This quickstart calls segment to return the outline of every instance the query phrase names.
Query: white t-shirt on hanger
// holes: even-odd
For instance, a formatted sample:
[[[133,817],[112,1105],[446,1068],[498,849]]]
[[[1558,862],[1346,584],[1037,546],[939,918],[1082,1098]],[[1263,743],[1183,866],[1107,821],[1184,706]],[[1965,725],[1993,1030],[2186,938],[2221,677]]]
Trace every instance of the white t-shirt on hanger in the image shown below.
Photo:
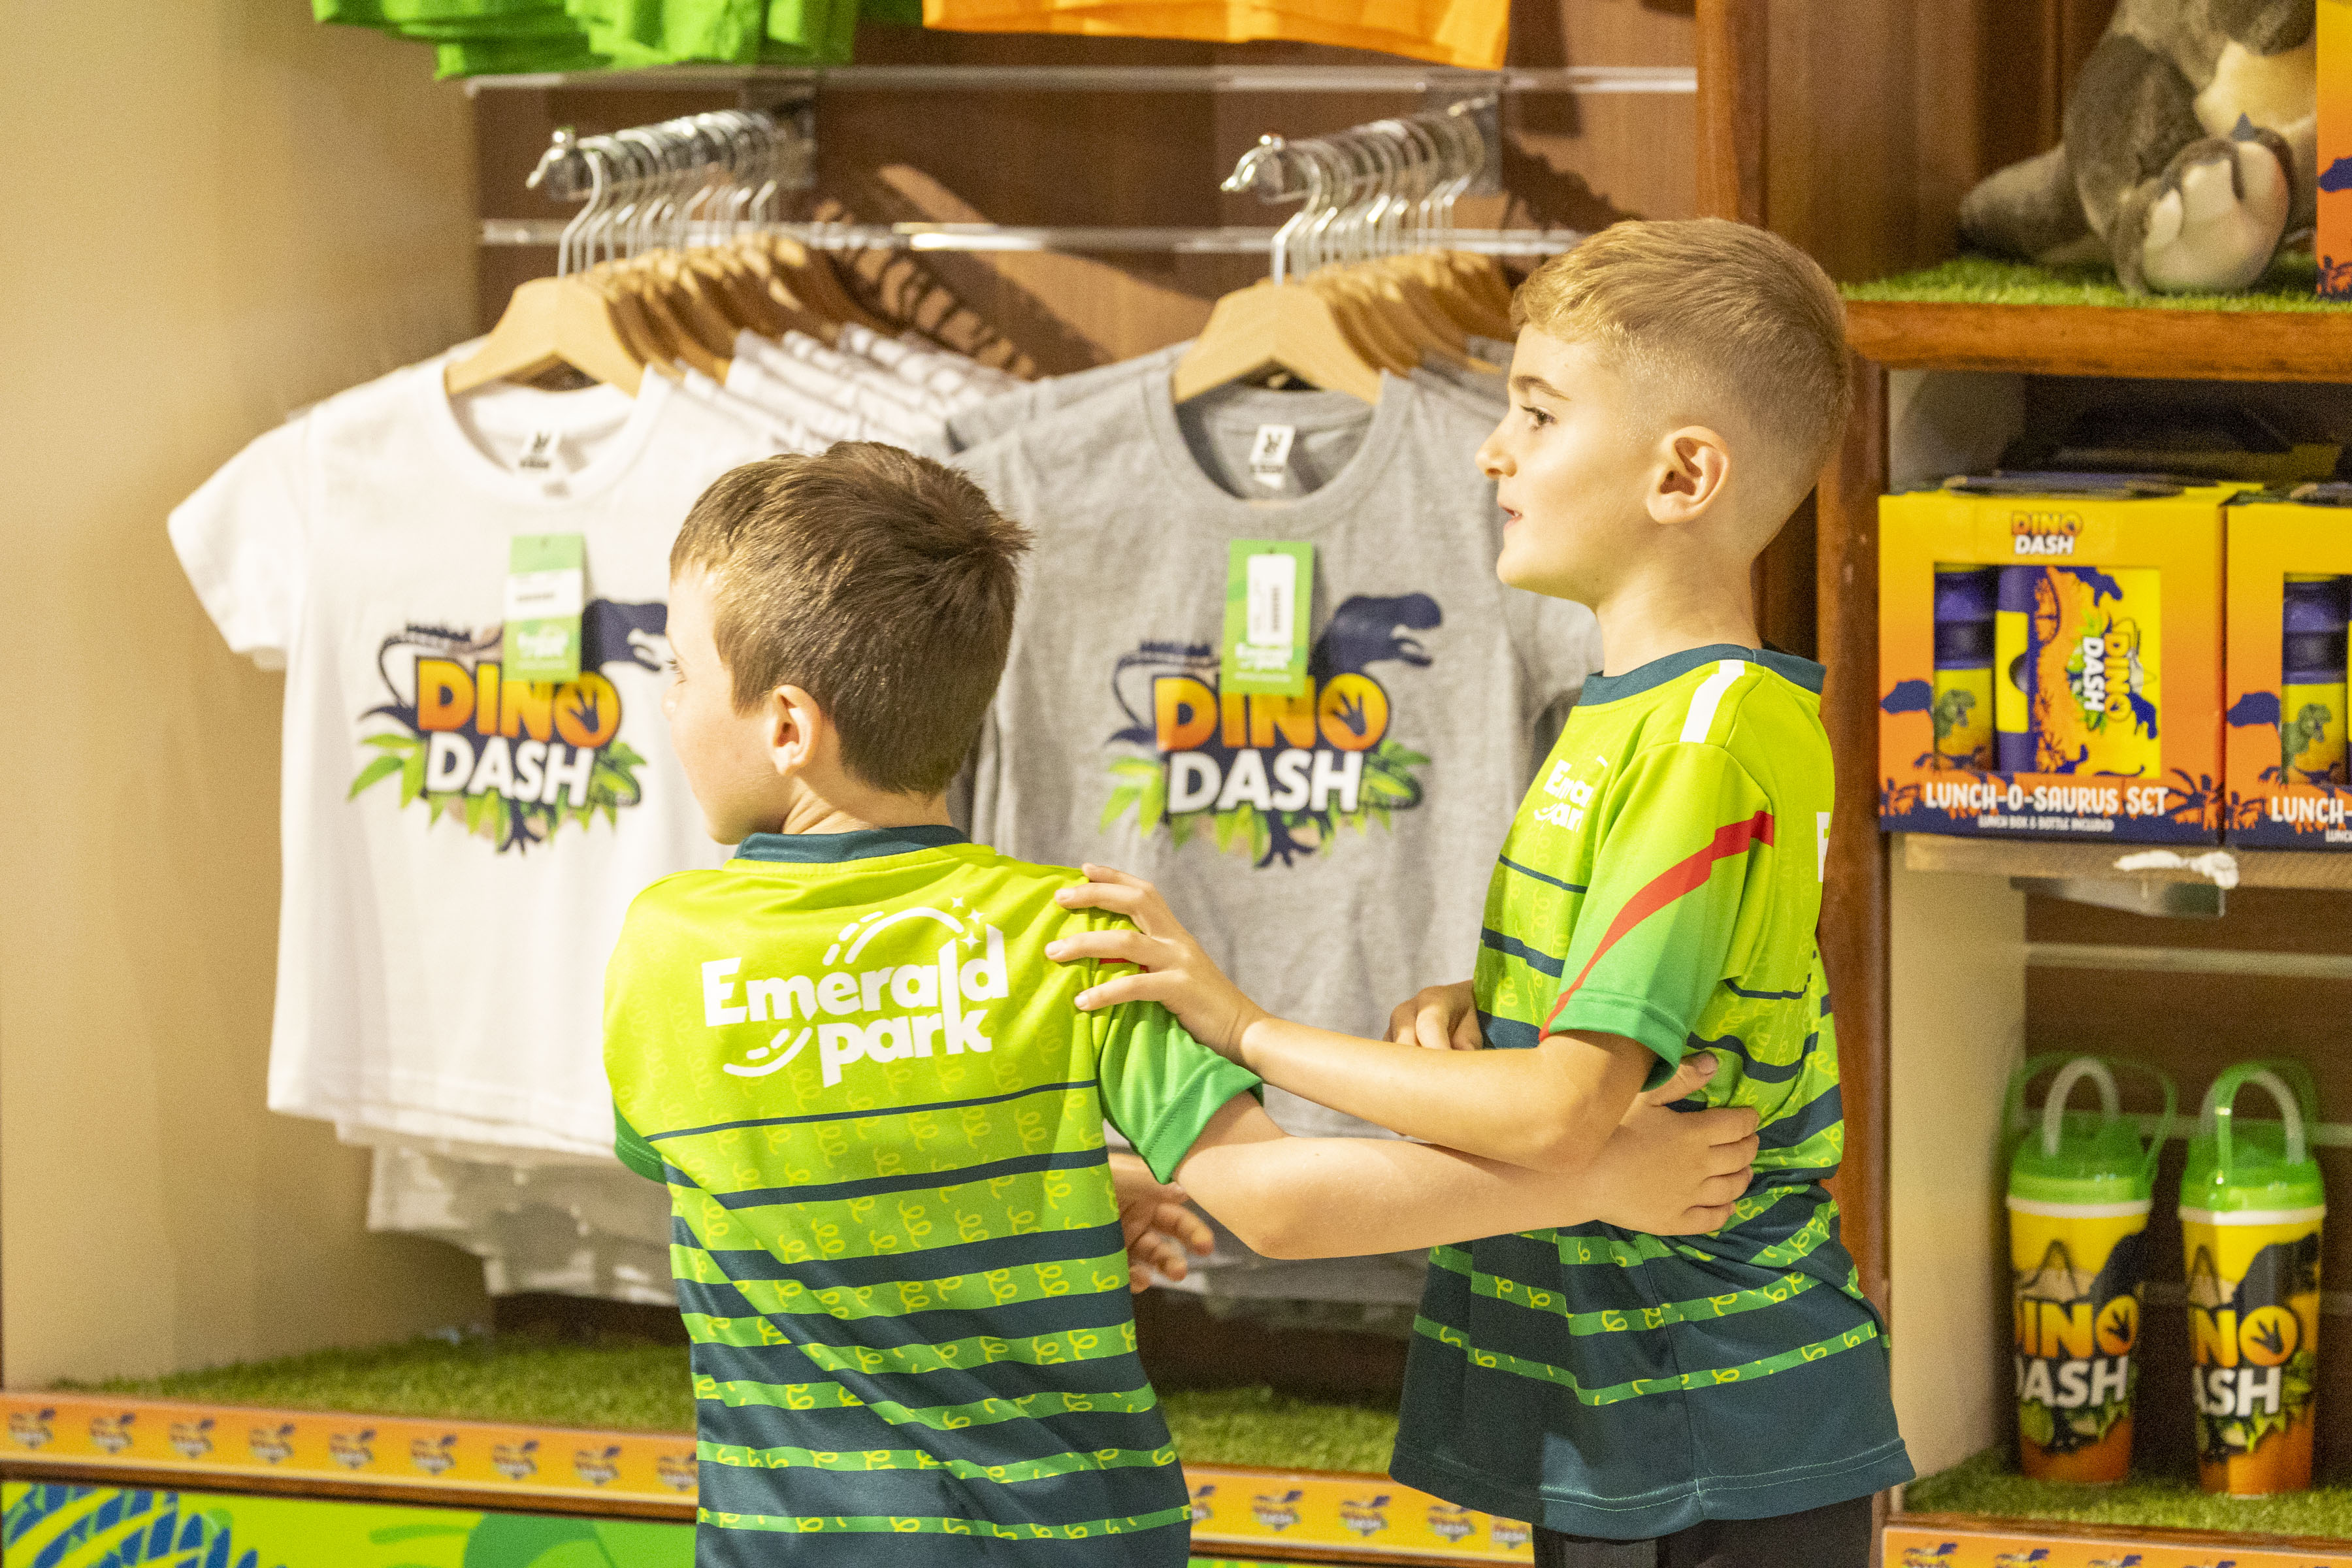
[[[842,438],[875,439],[941,449],[945,435],[944,417],[919,410],[913,404],[928,395],[909,383],[899,381],[879,366],[823,351],[830,360],[857,364],[863,373],[847,373],[803,354],[796,354],[748,332],[740,334],[729,377],[729,387],[755,401],[775,400],[787,408],[804,399],[855,421],[864,435]],[[874,380],[891,386],[888,394],[877,389]]]
[[[270,1109],[373,1130],[532,1150],[608,1152],[613,1122],[600,1055],[602,973],[628,901],[648,882],[677,869],[719,863],[661,724],[668,545],[691,503],[720,472],[774,452],[774,440],[698,405],[653,374],[635,400],[609,387],[562,394],[500,385],[452,404],[430,362],[339,395],[251,443],[171,515],[170,536],[194,586],[232,649],[285,671],[281,924],[268,1093]],[[581,678],[562,686],[503,682],[500,637],[510,538],[543,532],[583,536],[586,575]]]

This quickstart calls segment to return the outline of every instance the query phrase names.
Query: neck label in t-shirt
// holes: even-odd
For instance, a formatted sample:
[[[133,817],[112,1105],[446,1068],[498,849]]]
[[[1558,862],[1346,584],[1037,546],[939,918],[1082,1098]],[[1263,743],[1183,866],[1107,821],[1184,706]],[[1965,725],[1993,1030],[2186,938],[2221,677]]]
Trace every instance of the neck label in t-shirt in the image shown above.
[[[1286,488],[1288,480],[1287,460],[1296,435],[1296,426],[1270,424],[1258,426],[1250,453],[1249,465],[1253,476],[1259,484],[1276,490]]]
[[[1237,540],[1229,543],[1227,596],[1221,679],[1226,691],[1297,697],[1307,691],[1307,649],[1304,632],[1309,623],[1315,547],[1307,542]]]
[[[503,661],[508,680],[562,683],[579,679],[582,621],[584,602],[584,542],[580,533],[516,535],[510,542],[509,572],[506,582]]]

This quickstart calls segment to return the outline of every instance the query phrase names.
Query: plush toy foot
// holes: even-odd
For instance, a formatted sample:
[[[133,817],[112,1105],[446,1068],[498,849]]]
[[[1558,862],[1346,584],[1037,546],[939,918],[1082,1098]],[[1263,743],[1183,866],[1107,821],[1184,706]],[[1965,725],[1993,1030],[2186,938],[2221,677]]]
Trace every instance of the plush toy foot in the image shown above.
[[[2266,132],[2242,138],[2200,140],[2182,149],[2166,171],[2146,209],[2145,236],[2138,248],[2139,272],[2147,289],[2162,292],[2232,291],[2249,287],[2266,271],[2284,232],[2293,194],[2282,142]]]

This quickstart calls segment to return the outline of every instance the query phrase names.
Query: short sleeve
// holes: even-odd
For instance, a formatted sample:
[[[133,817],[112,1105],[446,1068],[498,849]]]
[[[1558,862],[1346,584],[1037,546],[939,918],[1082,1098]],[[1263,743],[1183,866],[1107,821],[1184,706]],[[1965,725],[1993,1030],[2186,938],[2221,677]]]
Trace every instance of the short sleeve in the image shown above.
[[[615,1132],[614,1152],[625,1166],[651,1181],[666,1184],[665,1163],[660,1155],[624,1116],[616,1105],[614,1113]]]
[[[283,668],[295,632],[308,565],[308,528],[301,499],[305,423],[298,420],[256,439],[173,510],[167,524],[171,541],[194,589],[232,651],[251,657],[263,669]]]
[[[1654,1085],[1679,1063],[1697,1018],[1719,983],[1744,971],[1769,918],[1773,878],[1759,858],[1769,856],[1779,834],[1769,798],[1729,752],[1711,744],[1677,742],[1636,752],[1604,796],[1597,850],[1562,970],[1565,983],[1543,1032],[1589,1031],[1633,1037],[1660,1057]]]
[[[1213,1117],[1232,1099],[1259,1088],[1262,1079],[1197,1042],[1159,1003],[1126,1003],[1107,1011],[1098,1061],[1101,1098],[1106,1115],[1161,1181],[1168,1181]]]
[[[1580,604],[1529,593],[1512,592],[1505,597],[1505,621],[1524,673],[1525,710],[1522,716],[1526,727],[1540,740],[1536,754],[1539,757],[1558,733],[1566,711],[1579,697],[1586,679],[1602,668],[1599,626],[1591,612]]]

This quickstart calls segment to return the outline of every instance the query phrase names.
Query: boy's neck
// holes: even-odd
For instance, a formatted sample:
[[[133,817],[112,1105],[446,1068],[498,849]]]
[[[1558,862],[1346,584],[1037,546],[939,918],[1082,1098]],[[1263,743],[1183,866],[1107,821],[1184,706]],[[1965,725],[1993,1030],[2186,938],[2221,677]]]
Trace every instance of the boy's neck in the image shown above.
[[[1617,677],[1664,658],[1697,647],[1729,645],[1753,648],[1759,645],[1748,573],[1743,568],[1734,584],[1691,580],[1642,579],[1623,584],[1592,607],[1601,631],[1604,675]]]
[[[785,835],[825,835],[916,826],[951,826],[944,795],[923,797],[866,792],[861,796],[839,802],[829,801],[811,792],[799,795],[778,821],[761,826],[759,831]]]

